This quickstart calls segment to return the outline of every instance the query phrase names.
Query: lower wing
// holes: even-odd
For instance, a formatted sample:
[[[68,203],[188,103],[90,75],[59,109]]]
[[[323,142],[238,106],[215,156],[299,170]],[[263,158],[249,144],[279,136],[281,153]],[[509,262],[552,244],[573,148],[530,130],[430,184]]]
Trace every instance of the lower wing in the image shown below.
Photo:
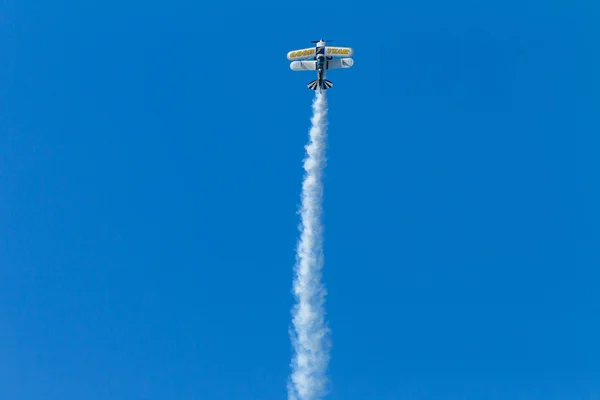
[[[342,58],[340,59],[336,59],[328,60],[327,63],[326,69],[351,68],[354,62],[352,58]]]
[[[290,68],[295,71],[316,70],[316,61],[294,61],[290,63]]]

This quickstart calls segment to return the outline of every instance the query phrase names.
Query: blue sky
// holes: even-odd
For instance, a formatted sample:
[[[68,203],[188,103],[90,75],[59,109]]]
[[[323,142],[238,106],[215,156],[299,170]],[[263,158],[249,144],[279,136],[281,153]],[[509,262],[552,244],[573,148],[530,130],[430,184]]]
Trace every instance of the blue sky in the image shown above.
[[[9,400],[142,399],[285,399],[291,349],[288,333],[303,154],[309,127],[312,73],[291,72],[285,53],[322,37],[355,49],[355,67],[330,73],[328,162],[325,180],[325,280],[328,290],[327,311],[333,339],[330,399],[599,399],[600,395],[600,314],[598,140],[600,6],[589,1],[396,2],[327,2],[298,4],[182,1],[22,2],[7,0],[0,7],[0,355],[0,398]]]

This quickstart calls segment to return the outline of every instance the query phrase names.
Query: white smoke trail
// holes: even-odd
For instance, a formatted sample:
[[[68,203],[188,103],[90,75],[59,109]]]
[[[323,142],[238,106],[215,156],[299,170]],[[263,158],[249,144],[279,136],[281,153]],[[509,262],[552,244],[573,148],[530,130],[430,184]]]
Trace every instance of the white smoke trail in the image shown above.
[[[312,105],[313,113],[309,144],[305,147],[307,155],[304,161],[305,175],[302,188],[301,223],[301,234],[297,249],[297,257],[295,269],[294,290],[296,304],[292,310],[294,331],[290,333],[295,352],[291,365],[292,371],[288,385],[288,400],[316,400],[323,396],[327,380],[326,371],[329,360],[329,329],[325,321],[325,312],[324,305],[326,293],[321,281],[323,262],[323,247],[322,243],[323,229],[321,221],[323,188],[322,181],[322,174],[325,163],[327,128],[327,101],[324,93],[317,93]]]

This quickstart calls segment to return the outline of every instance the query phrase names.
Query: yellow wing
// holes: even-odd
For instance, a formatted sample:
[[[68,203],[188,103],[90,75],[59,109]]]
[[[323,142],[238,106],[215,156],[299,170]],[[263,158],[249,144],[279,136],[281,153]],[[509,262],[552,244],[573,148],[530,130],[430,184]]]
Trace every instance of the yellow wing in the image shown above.
[[[353,55],[353,49],[348,47],[335,47],[327,46],[326,49],[326,55],[329,56],[341,56],[348,57]]]
[[[287,57],[290,60],[297,60],[309,58],[313,58],[315,55],[315,49],[314,47],[312,48],[308,48],[297,50],[295,50],[288,52]]]

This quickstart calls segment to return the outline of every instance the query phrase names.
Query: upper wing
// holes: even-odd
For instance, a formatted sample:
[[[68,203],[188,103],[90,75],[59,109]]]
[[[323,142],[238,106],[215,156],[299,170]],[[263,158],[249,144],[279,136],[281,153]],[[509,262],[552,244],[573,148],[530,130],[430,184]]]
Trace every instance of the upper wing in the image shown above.
[[[326,55],[329,56],[352,56],[353,54],[353,49],[348,47],[335,47],[327,46]]]
[[[354,62],[352,58],[342,58],[340,59],[336,59],[328,60],[327,63],[326,69],[348,68],[352,66]]]
[[[291,69],[295,71],[312,70],[316,70],[316,61],[312,60],[314,61],[295,61],[291,62],[290,67]]]
[[[315,49],[314,47],[312,48],[307,48],[288,52],[287,57],[290,60],[296,60],[308,58],[313,58],[315,55]]]

